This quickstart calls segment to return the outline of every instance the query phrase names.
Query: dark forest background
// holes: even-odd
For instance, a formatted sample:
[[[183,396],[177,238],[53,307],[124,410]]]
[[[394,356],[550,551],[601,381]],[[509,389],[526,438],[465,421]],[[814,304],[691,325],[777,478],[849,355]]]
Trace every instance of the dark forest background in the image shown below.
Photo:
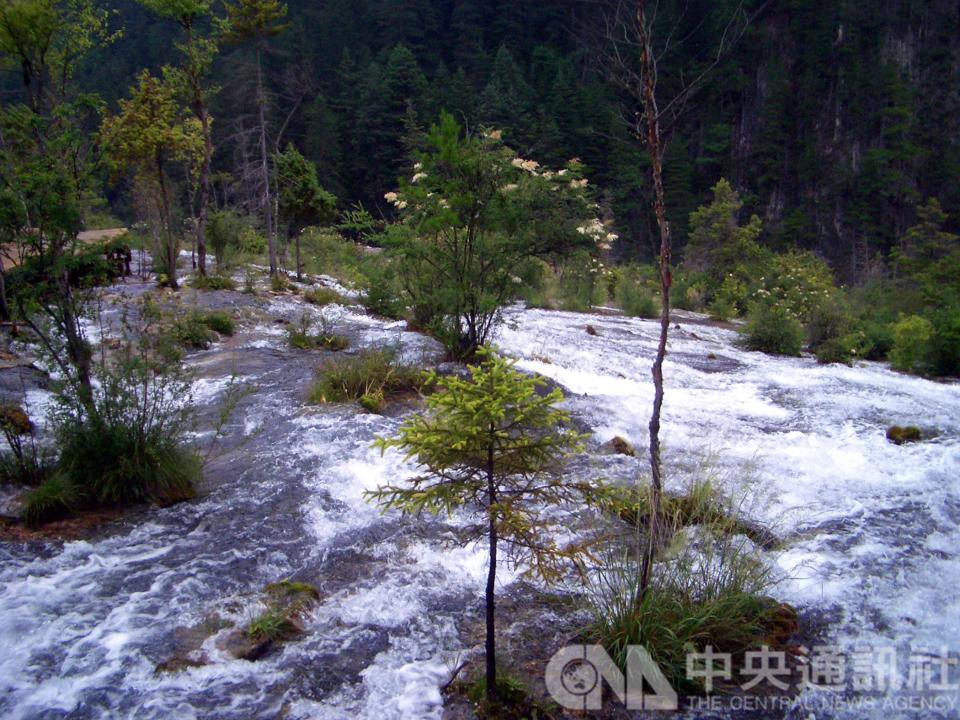
[[[721,176],[729,179],[744,200],[744,215],[756,213],[764,220],[762,242],[773,249],[808,248],[828,259],[841,281],[863,280],[877,257],[887,254],[916,220],[916,207],[935,196],[950,216],[949,229],[960,228],[960,9],[957,2],[908,0],[777,0],[744,4],[756,17],[669,128],[666,174],[668,209],[678,247],[685,243],[690,212],[710,199],[710,189]],[[323,0],[290,0],[287,30],[272,40],[266,58],[271,140],[279,149],[291,142],[318,166],[322,183],[346,207],[359,201],[376,216],[391,216],[382,194],[394,188],[420,133],[446,108],[468,127],[495,126],[521,155],[555,166],[576,155],[584,162],[602,208],[617,224],[620,257],[649,260],[655,235],[648,196],[649,176],[645,155],[622,120],[622,100],[598,68],[589,38],[597,18],[589,2],[570,0]],[[255,151],[248,48],[230,48],[217,60],[214,115],[217,204],[244,204],[244,166]],[[176,26],[153,15],[135,2],[112,0],[124,37],[92,57],[79,80],[115,106],[141,68],[176,62]],[[660,61],[661,87],[668,90],[707,59],[737,2],[671,0],[659,3],[664,29],[673,28],[678,39]],[[114,193],[114,212],[125,215],[123,193]]]

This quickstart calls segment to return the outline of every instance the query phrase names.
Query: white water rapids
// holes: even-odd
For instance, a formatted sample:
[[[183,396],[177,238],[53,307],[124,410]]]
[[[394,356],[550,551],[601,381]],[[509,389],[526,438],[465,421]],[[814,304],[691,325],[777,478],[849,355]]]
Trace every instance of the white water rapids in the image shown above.
[[[441,521],[419,524],[381,513],[363,500],[363,490],[408,476],[414,470],[394,452],[383,457],[369,446],[374,436],[394,432],[400,419],[360,413],[355,407],[307,408],[302,403],[314,363],[306,354],[287,350],[279,326],[247,327],[229,346],[199,353],[192,360],[202,371],[197,395],[210,404],[220,396],[231,371],[260,389],[242,402],[228,429],[223,455],[209,468],[209,493],[194,502],[136,514],[96,540],[59,543],[0,543],[0,716],[7,718],[275,718],[441,718],[440,687],[469,642],[463,627],[482,597],[486,558],[482,550],[448,547],[450,527]],[[960,649],[960,386],[895,374],[880,363],[851,368],[745,352],[734,347],[735,332],[679,320],[682,329],[672,331],[662,434],[667,465],[708,449],[725,465],[751,464],[769,498],[764,516],[788,542],[778,561],[787,575],[776,596],[826,620],[826,638],[845,648],[860,644],[896,646],[906,662],[907,651]],[[649,373],[658,325],[652,321],[541,311],[509,310],[495,342],[522,367],[556,380],[569,391],[568,408],[603,441],[618,434],[643,447],[653,392]],[[316,584],[323,596],[305,637],[256,662],[232,659],[206,641],[209,665],[156,675],[154,668],[177,651],[178,633],[213,615],[240,621],[257,611],[256,596],[264,584],[290,576]],[[431,343],[394,325],[343,309],[334,322],[358,345],[398,344],[410,356],[436,351]],[[891,424],[918,425],[931,440],[903,446],[888,444],[883,431]],[[304,309],[300,303],[272,301],[267,311],[292,319]]]

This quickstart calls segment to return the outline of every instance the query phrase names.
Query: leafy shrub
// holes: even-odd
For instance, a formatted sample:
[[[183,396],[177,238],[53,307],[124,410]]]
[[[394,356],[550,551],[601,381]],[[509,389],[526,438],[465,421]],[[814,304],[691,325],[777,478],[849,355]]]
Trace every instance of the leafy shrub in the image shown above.
[[[838,293],[834,298],[826,299],[813,305],[809,310],[806,317],[807,340],[810,347],[815,350],[825,343],[836,340],[850,333],[854,325],[853,318],[847,311]]]
[[[361,268],[363,276],[362,282],[365,292],[362,302],[366,309],[373,314],[392,319],[400,319],[404,317],[406,310],[401,284],[394,265],[388,258],[381,254],[371,256],[366,259]]]
[[[190,280],[190,285],[197,289],[212,291],[224,290],[231,291],[236,290],[236,282],[229,277],[222,275],[208,275],[204,276],[196,275]]]
[[[312,289],[305,292],[303,296],[305,301],[311,304],[321,306],[331,304],[345,304],[346,302],[342,296],[334,290],[329,288],[322,287],[320,288]]]
[[[233,319],[226,311],[207,311],[193,310],[176,319],[174,323],[174,332],[180,343],[186,347],[196,349],[207,349],[217,338],[216,333],[228,336],[232,336],[235,331],[235,324]]]
[[[81,504],[80,494],[76,486],[68,479],[59,475],[54,475],[40,485],[23,496],[23,520],[30,527],[36,527],[48,522],[72,515]]]
[[[744,336],[744,345],[751,350],[780,355],[799,356],[803,345],[804,329],[800,322],[789,309],[779,304],[763,302],[754,305],[749,314]]]
[[[902,317],[893,327],[893,344],[889,353],[889,358],[893,368],[905,372],[921,372],[928,369],[932,352],[931,341],[934,335],[934,328],[931,322],[923,317],[915,315]]]
[[[935,374],[945,376],[955,376],[960,375],[960,310],[955,309],[951,310],[946,309],[932,315],[932,321],[934,332],[931,349],[932,357],[932,369]]]
[[[853,350],[850,346],[849,338],[840,338],[834,337],[820,343],[815,349],[815,356],[820,364],[831,364],[836,363],[849,365],[854,354]]]
[[[204,320],[203,314],[197,311],[192,311],[183,316],[176,319],[174,325],[174,332],[181,345],[193,349],[207,349],[216,338],[211,329]]]
[[[9,403],[0,406],[0,429],[10,448],[9,452],[0,453],[0,484],[8,484],[32,486],[40,485],[50,474],[53,464],[48,452],[38,445],[34,436],[35,427],[23,409],[15,404]]]
[[[578,253],[569,259],[563,266],[558,279],[557,290],[557,298],[560,309],[568,311],[581,312],[589,311],[593,306],[603,304],[607,299],[605,275],[606,269],[603,263],[597,258],[585,253]]]
[[[623,272],[623,276],[618,286],[617,299],[619,304],[625,315],[632,317],[651,318],[659,317],[659,309],[652,286],[653,281],[649,273],[644,273],[634,267]]]
[[[203,314],[202,319],[205,325],[220,335],[231,336],[235,333],[235,323],[233,317],[225,311],[209,311]]]
[[[196,453],[185,444],[185,435],[192,421],[191,377],[175,347],[180,340],[175,324],[171,331],[153,307],[144,304],[138,316],[140,324],[135,327],[125,315],[121,328],[122,335],[111,353],[99,357],[94,367],[96,382],[90,399],[73,383],[65,383],[57,388],[55,409],[51,417],[59,453],[58,475],[76,489],[85,506],[123,504],[150,500],[163,504],[192,497],[194,484],[201,474],[201,463]]]
[[[308,401],[314,404],[362,401],[365,408],[371,411],[380,411],[389,397],[420,389],[422,385],[421,372],[416,368],[400,364],[394,351],[387,349],[361,351],[358,355],[339,358],[326,363],[318,369],[316,378],[308,396]]]
[[[727,321],[736,316],[737,313],[736,308],[730,301],[723,296],[716,296],[707,308],[708,313],[711,319],[721,321]]]
[[[228,248],[239,249],[240,245],[240,236],[247,224],[237,213],[229,209],[226,209],[209,213],[205,231],[206,242],[213,252],[219,268],[223,268],[228,265],[226,261],[228,253]]]

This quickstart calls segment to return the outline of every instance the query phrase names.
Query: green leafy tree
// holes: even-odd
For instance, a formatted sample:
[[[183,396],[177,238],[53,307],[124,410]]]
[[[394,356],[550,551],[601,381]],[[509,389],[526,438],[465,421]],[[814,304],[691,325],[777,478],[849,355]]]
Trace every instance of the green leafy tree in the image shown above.
[[[537,162],[516,157],[494,130],[481,135],[465,135],[454,119],[445,113],[428,134],[425,152],[418,153],[413,176],[401,184],[400,190],[384,196],[399,210],[401,221],[388,231],[385,242],[399,266],[406,293],[419,323],[438,337],[454,357],[468,357],[486,341],[503,304],[518,296],[526,269],[534,258],[558,258],[579,249],[594,249],[611,239],[605,229],[593,216],[577,161],[556,172],[542,169]]]
[[[163,241],[165,284],[172,288],[177,289],[176,262],[179,248],[178,239],[173,227],[172,196],[170,169],[173,163],[183,161],[194,162],[204,154],[202,129],[198,120],[187,116],[178,101],[172,84],[143,70],[128,99],[121,100],[118,114],[106,117],[101,128],[101,143],[109,166],[116,172],[131,170],[150,186],[161,225],[160,231]]]
[[[335,219],[336,198],[321,187],[317,175],[316,165],[307,159],[291,145],[284,152],[276,154],[274,158],[277,180],[279,216],[287,222],[288,238],[294,238],[296,250],[296,272],[298,280],[302,279],[301,246],[300,237],[303,230],[310,224],[329,223]]]
[[[9,102],[0,109],[0,238],[7,248],[15,248],[20,267],[10,275],[11,295],[19,317],[29,325],[49,352],[66,381],[76,385],[78,397],[87,404],[92,403],[91,359],[81,320],[88,298],[88,285],[81,281],[80,265],[87,259],[76,239],[93,196],[93,164],[95,147],[89,130],[97,124],[102,105],[96,96],[77,93],[72,81],[78,66],[92,48],[107,45],[119,35],[110,29],[111,13],[100,9],[92,0],[10,0],[0,6],[0,62],[19,68],[22,81],[23,103]],[[9,316],[6,273],[0,270],[0,315]]]
[[[581,436],[563,426],[569,422],[569,415],[555,406],[564,398],[558,389],[546,394],[537,393],[544,381],[522,375],[514,369],[512,363],[483,350],[480,364],[468,367],[469,377],[429,375],[428,382],[439,390],[426,398],[427,410],[406,420],[395,438],[376,441],[381,450],[400,448],[424,470],[406,486],[384,486],[367,495],[386,507],[417,515],[427,512],[435,515],[465,510],[480,517],[466,532],[465,542],[486,540],[490,551],[485,597],[486,619],[486,688],[488,700],[496,697],[495,587],[499,545],[504,542],[515,561],[527,562],[530,574],[548,581],[562,577],[570,562],[580,559],[588,549],[582,544],[559,546],[552,533],[562,521],[559,516],[545,513],[544,508],[571,507],[598,500],[601,489],[590,483],[571,480],[561,473],[564,459],[580,447]]]
[[[212,138],[212,119],[209,108],[210,100],[216,89],[210,85],[208,78],[213,61],[218,51],[217,39],[210,33],[204,34],[202,27],[211,19],[211,0],[141,0],[143,5],[159,15],[171,19],[179,25],[184,34],[184,40],[176,45],[183,57],[183,64],[169,71],[169,78],[186,97],[191,110],[199,123],[203,144],[203,154],[199,169],[199,202],[196,227],[196,239],[198,266],[201,275],[206,275],[206,255],[205,232],[212,189],[211,178],[211,166],[214,149]]]
[[[265,226],[268,238],[268,249],[271,275],[275,276],[278,270],[277,243],[274,223],[267,132],[267,99],[264,86],[263,67],[263,56],[268,48],[270,39],[282,33],[288,26],[282,22],[287,14],[287,5],[277,0],[239,0],[235,3],[224,2],[227,19],[220,24],[224,38],[229,42],[252,44],[255,58],[255,100],[259,141],[261,179],[264,196],[263,202]]]

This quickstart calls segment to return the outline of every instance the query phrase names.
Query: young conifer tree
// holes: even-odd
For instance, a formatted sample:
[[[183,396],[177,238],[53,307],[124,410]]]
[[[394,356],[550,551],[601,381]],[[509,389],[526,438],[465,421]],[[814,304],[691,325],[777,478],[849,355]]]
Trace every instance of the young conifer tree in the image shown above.
[[[573,480],[561,474],[566,457],[579,450],[582,437],[567,427],[570,415],[556,406],[564,397],[558,388],[547,394],[537,394],[544,380],[526,376],[514,369],[513,363],[481,348],[479,365],[468,367],[468,377],[428,375],[428,383],[437,391],[426,397],[427,412],[413,416],[402,425],[396,437],[376,441],[381,450],[400,448],[424,470],[404,486],[383,486],[367,495],[385,507],[419,515],[425,511],[435,515],[464,509],[478,520],[463,537],[465,542],[486,541],[490,552],[485,597],[486,623],[486,690],[488,701],[496,698],[495,588],[498,553],[502,542],[514,561],[524,563],[530,574],[546,581],[556,580],[588,550],[584,544],[558,545],[555,534],[564,508],[581,508],[600,499],[601,487],[592,483]]]

